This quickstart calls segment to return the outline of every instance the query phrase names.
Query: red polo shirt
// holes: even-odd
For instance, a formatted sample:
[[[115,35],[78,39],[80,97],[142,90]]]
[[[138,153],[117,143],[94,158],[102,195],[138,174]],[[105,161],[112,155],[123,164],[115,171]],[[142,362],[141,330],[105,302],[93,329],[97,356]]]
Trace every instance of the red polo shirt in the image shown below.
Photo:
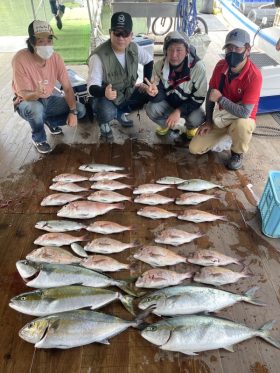
[[[222,74],[226,74],[225,81],[223,90],[222,95],[230,100],[235,103],[240,102],[244,104],[254,104],[254,107],[249,117],[255,120],[258,107],[258,105],[262,83],[262,76],[260,71],[252,62],[249,58],[246,63],[240,74],[229,82],[228,77],[228,63],[224,60],[220,60],[217,64],[214,70],[211,78],[209,84],[209,88],[219,89],[220,80]]]

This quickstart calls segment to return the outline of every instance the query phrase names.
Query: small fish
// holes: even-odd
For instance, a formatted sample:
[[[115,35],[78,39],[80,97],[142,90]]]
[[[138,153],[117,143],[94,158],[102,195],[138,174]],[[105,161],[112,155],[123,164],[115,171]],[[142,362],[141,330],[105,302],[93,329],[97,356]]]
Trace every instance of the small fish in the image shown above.
[[[105,190],[109,190],[110,191],[124,189],[128,188],[131,189],[131,185],[129,185],[113,180],[100,180],[91,185],[91,189]]]
[[[61,232],[74,231],[78,231],[82,229],[86,229],[86,225],[77,222],[64,220],[50,220],[48,221],[40,221],[35,224],[35,228],[49,232]]]
[[[65,245],[69,245],[74,242],[88,241],[87,240],[89,239],[85,236],[77,237],[75,237],[69,234],[63,233],[47,233],[38,237],[34,242],[34,244],[44,246],[57,246],[57,247]]]
[[[67,173],[63,173],[63,174],[58,175],[53,178],[52,181],[55,182],[76,182],[87,181],[88,179],[89,178],[81,175]]]
[[[157,246],[145,246],[141,248],[133,255],[133,257],[146,263],[147,263],[153,267],[157,267],[171,265],[175,265],[179,263],[186,263],[187,259],[184,257],[173,252],[173,251]]]
[[[57,182],[51,185],[50,185],[49,189],[61,192],[70,193],[75,193],[80,192],[87,191],[90,189],[83,187],[82,187],[72,182]]]
[[[124,205],[120,203],[113,204],[96,202],[86,201],[78,201],[70,203],[62,208],[58,211],[57,216],[62,217],[81,219],[88,219],[93,218],[97,216],[102,215],[114,209],[124,209]]]
[[[160,184],[164,184],[177,185],[182,183],[186,181],[187,180],[178,177],[168,176],[164,177],[163,177],[157,180],[156,179],[156,183]]]
[[[113,180],[121,178],[128,178],[129,176],[128,174],[124,174],[113,172],[108,172],[102,171],[104,172],[99,172],[94,174],[94,175],[89,178],[89,181],[93,181],[108,180]]]
[[[88,200],[97,202],[110,203],[126,201],[131,201],[131,197],[129,197],[113,191],[107,191],[99,190],[101,191],[97,191],[91,194],[87,197]]]
[[[66,250],[56,247],[41,247],[39,248],[34,250],[26,256],[26,259],[34,262],[43,263],[66,264],[76,264],[81,263],[82,259],[75,256],[70,253]]]
[[[225,216],[221,216],[209,213],[204,211],[193,209],[188,209],[183,211],[183,214],[178,215],[178,219],[192,222],[196,223],[205,222],[210,222],[214,221],[219,220],[227,221],[227,218]]]
[[[209,284],[216,286],[219,286],[234,283],[238,281],[238,280],[242,278],[250,277],[253,275],[247,272],[249,271],[245,267],[242,272],[235,272],[225,268],[217,267],[203,267],[200,271],[196,273],[194,277],[194,281]]]
[[[90,232],[98,233],[103,234],[107,234],[120,233],[120,232],[133,230],[135,228],[132,226],[124,226],[117,223],[112,222],[108,221],[96,221],[88,226],[86,229]]]
[[[129,248],[135,247],[135,243],[124,243],[110,238],[104,237],[101,238],[95,239],[85,245],[84,248],[87,251],[104,254],[117,253],[125,250]]]
[[[190,242],[195,239],[203,236],[199,233],[197,234],[189,233],[181,230],[169,228],[170,229],[163,230],[160,234],[156,236],[155,241],[156,243],[169,244],[175,246],[181,245],[185,243]]]
[[[133,190],[133,194],[139,194],[156,193],[165,190],[169,188],[171,188],[173,187],[168,185],[152,184],[144,184],[140,185]]]
[[[153,219],[162,219],[174,217],[177,217],[177,214],[175,213],[170,212],[164,209],[156,207],[145,207],[137,211],[137,215],[138,215]]]
[[[198,249],[193,253],[189,255],[187,259],[189,263],[191,263],[203,266],[223,266],[231,264],[242,264],[242,262],[241,261],[237,259],[223,254],[219,252],[214,250],[204,249]]]
[[[98,164],[92,163],[94,164],[85,164],[80,166],[79,169],[79,170],[91,172],[105,172],[120,171],[124,170],[124,167],[116,166],[105,164]]]
[[[177,186],[177,188],[180,190],[191,191],[198,192],[196,191],[208,190],[214,188],[218,188],[223,189],[224,187],[202,179],[190,179],[188,180],[187,180],[183,183]]]
[[[49,195],[42,200],[40,205],[43,206],[61,206],[66,204],[83,198],[82,196],[72,194],[60,193],[57,193]]]
[[[180,283],[184,280],[192,277],[193,273],[192,272],[180,273],[173,271],[161,269],[152,269],[143,273],[137,280],[135,284],[136,287],[153,288],[161,288],[173,285],[176,285]]]
[[[138,203],[151,205],[166,204],[170,203],[174,201],[174,198],[171,198],[167,197],[154,193],[145,193],[147,194],[142,194],[136,197],[134,200],[135,203]]]
[[[188,193],[184,193],[179,196],[175,201],[175,204],[180,205],[196,205],[200,203],[204,202],[211,199],[218,199],[218,197],[212,195],[208,195],[200,193],[194,193],[190,192]]]
[[[88,255],[84,249],[81,245],[75,242],[70,245],[70,246],[73,252],[80,256],[80,257],[87,258],[88,256]]]
[[[127,269],[129,269],[129,264],[122,263],[108,256],[102,255],[92,255],[85,259],[80,263],[81,266],[94,270],[104,272],[113,272],[122,270]]]

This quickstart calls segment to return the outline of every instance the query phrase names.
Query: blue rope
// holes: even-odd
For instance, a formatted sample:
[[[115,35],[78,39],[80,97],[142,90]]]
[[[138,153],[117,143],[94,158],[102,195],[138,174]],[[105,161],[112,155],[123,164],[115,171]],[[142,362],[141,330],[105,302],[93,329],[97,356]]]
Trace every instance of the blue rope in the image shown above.
[[[189,37],[193,34],[195,26],[195,22],[197,14],[196,11],[196,0],[192,0],[192,6],[190,6],[190,0],[179,0],[179,2],[177,6],[176,16],[177,20],[177,31],[181,31],[186,33]]]

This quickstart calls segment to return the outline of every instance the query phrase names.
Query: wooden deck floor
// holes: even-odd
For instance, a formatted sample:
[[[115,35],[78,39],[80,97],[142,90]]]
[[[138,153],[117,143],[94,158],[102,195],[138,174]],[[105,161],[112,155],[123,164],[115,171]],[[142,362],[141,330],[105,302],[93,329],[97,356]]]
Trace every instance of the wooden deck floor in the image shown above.
[[[202,373],[206,372],[279,373],[280,351],[260,339],[255,338],[236,345],[234,354],[224,350],[204,352],[192,358],[178,353],[164,352],[143,339],[137,330],[130,329],[111,339],[111,345],[94,344],[69,350],[37,350],[18,336],[19,329],[35,317],[21,314],[7,307],[11,297],[28,290],[17,272],[15,265],[16,261],[24,258],[36,246],[32,243],[40,233],[33,227],[38,220],[48,220],[56,217],[56,208],[40,207],[40,200],[50,192],[48,188],[53,176],[65,172],[78,172],[79,165],[92,162],[122,165],[133,177],[127,181],[134,185],[151,182],[162,176],[171,175],[188,179],[199,177],[224,185],[227,190],[215,192],[221,199],[203,203],[200,208],[227,216],[228,222],[207,223],[196,225],[179,221],[175,219],[150,221],[137,215],[136,210],[141,206],[127,202],[124,211],[106,213],[106,219],[125,224],[133,224],[138,228],[134,231],[120,234],[115,237],[125,242],[136,240],[142,244],[153,243],[155,232],[164,227],[175,226],[190,232],[202,231],[205,235],[194,242],[173,250],[186,255],[198,248],[212,248],[242,259],[255,276],[241,280],[237,284],[223,287],[224,289],[241,293],[253,286],[259,286],[258,295],[268,306],[262,307],[240,303],[218,314],[255,328],[259,327],[269,320],[275,319],[276,323],[271,335],[280,340],[280,293],[279,258],[280,244],[279,239],[269,239],[261,233],[257,202],[263,190],[269,170],[279,168],[279,139],[254,137],[242,169],[236,172],[227,171],[223,164],[228,155],[224,152],[195,157],[189,154],[187,148],[159,142],[154,135],[154,127],[142,112],[140,123],[135,115],[135,129],[129,133],[122,133],[118,125],[114,129],[116,140],[113,144],[99,144],[96,124],[88,122],[79,125],[77,132],[66,128],[64,136],[50,139],[56,146],[54,152],[46,156],[38,155],[31,144],[29,128],[12,110],[10,85],[11,71],[7,66],[13,55],[6,53],[0,60],[1,103],[0,136],[0,249],[1,255],[0,318],[1,322],[0,345],[1,357],[0,372],[69,372],[73,373],[158,372]],[[133,250],[115,255],[118,260],[132,264],[132,269],[112,276],[116,278],[125,278],[138,275],[150,267],[132,259]],[[209,53],[206,59],[211,73],[224,33],[213,33]],[[132,318],[118,302],[102,308],[102,312],[112,313],[126,319]],[[181,272],[198,267],[180,264],[172,268]],[[272,122],[271,116],[260,116],[257,124],[267,124]],[[163,194],[175,197],[180,192],[172,188]],[[169,205],[168,210],[180,210],[177,205]],[[234,264],[231,269],[242,270]],[[125,190],[125,194],[130,195],[131,191]],[[81,66],[81,74],[86,71]],[[91,233],[90,238],[98,236]]]

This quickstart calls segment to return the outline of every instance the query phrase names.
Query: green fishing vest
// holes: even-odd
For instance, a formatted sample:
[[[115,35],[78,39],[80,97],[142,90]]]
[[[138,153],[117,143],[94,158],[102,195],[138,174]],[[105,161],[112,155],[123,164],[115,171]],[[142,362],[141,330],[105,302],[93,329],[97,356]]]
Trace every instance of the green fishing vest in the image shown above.
[[[138,49],[136,44],[132,42],[128,46],[125,51],[126,65],[126,69],[123,68],[116,57],[111,47],[111,41],[109,40],[102,44],[97,47],[92,54],[97,54],[101,60],[103,67],[103,84],[107,85],[112,83],[112,88],[117,91],[117,98],[113,101],[116,105],[120,105],[122,103],[130,97],[134,89],[135,84],[138,76],[137,72],[138,68]]]

